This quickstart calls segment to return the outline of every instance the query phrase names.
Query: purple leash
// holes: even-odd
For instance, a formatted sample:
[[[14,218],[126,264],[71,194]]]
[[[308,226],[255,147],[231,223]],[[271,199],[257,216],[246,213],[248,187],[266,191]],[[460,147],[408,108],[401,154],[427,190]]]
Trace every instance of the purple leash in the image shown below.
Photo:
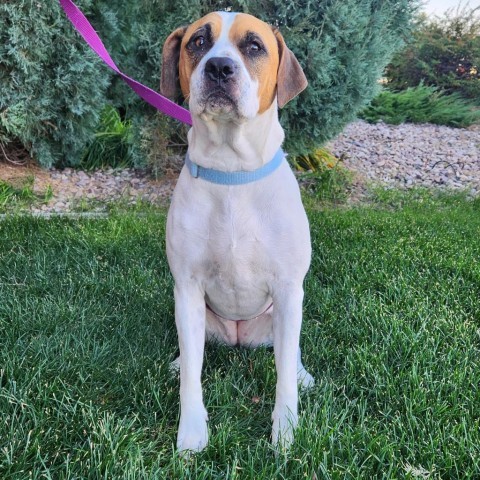
[[[104,45],[92,26],[84,15],[76,5],[70,0],[59,0],[62,7],[70,21],[94,52],[112,69],[119,74],[124,81],[142,98],[158,110],[167,115],[189,125],[192,125],[192,119],[189,111],[173,102],[151,89],[122,73],[111,58]]]

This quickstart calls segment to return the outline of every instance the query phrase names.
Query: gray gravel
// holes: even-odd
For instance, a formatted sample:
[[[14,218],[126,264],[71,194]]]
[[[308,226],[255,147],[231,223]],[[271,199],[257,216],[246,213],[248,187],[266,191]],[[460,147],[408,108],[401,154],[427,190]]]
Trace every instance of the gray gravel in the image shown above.
[[[475,196],[480,194],[480,126],[475,126],[468,129],[461,129],[425,124],[420,125],[406,124],[395,126],[382,123],[373,125],[362,121],[356,121],[348,126],[329,146],[336,156],[344,158],[345,167],[355,172],[368,182],[389,186],[406,187],[436,187],[454,189],[466,189]]]
[[[115,170],[111,169],[86,172],[68,168],[63,170],[53,169],[49,172],[54,198],[47,204],[32,208],[33,213],[53,213],[68,212],[82,209],[82,204],[86,204],[89,211],[101,211],[105,209],[105,204],[110,201],[121,200],[129,204],[135,204],[141,201],[156,204],[167,204],[171,197],[176,180],[172,175],[156,180],[144,172],[130,169]]]
[[[467,129],[456,129],[442,126],[405,124],[396,126],[381,123],[374,125],[361,121],[357,121],[347,126],[342,134],[327,145],[335,155],[342,158],[345,167],[354,172],[361,190],[368,183],[408,188],[418,186],[458,189],[466,189],[472,196],[480,195],[480,125]],[[168,204],[176,181],[175,174],[156,181],[144,172],[127,169],[116,171],[112,169],[92,172],[77,171],[72,169],[54,170],[48,172],[47,184],[51,184],[54,196],[47,205],[41,205],[32,209],[33,213],[58,213],[78,210],[84,201],[89,203],[88,210],[103,211],[106,201],[122,199],[128,203],[135,203],[141,200],[158,204]]]

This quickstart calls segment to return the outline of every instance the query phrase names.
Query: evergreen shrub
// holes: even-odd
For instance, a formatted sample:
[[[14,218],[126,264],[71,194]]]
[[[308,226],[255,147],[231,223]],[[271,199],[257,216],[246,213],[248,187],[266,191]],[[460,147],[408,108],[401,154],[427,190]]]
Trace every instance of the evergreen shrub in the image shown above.
[[[157,90],[159,86],[162,45],[168,34],[177,27],[190,22],[211,11],[230,7],[234,10],[247,12],[279,27],[289,46],[296,54],[309,80],[309,88],[281,111],[281,121],[287,132],[286,150],[295,155],[311,151],[338,133],[377,92],[377,81],[391,57],[409,31],[411,19],[417,4],[417,0],[279,0],[189,1],[141,0],[134,2],[119,0],[78,0],[78,4],[90,19],[117,63],[126,73]],[[93,138],[102,112],[107,103],[119,108],[122,118],[132,122],[132,157],[138,166],[146,158],[157,158],[172,143],[177,145],[184,141],[186,128],[163,119],[96,59],[65,17],[56,0],[9,0],[0,4],[0,139],[4,144],[18,139],[42,165],[77,165]],[[163,146],[155,142],[160,138],[164,140]]]
[[[185,24],[211,11],[221,10],[228,6],[234,10],[252,14],[269,23],[278,26],[289,47],[297,56],[309,81],[309,88],[280,111],[280,120],[286,132],[285,148],[293,157],[310,152],[340,132],[347,123],[355,119],[356,115],[378,92],[378,81],[395,51],[403,45],[403,38],[409,34],[412,16],[416,13],[417,4],[415,0],[284,0],[265,0],[261,2],[246,0],[236,0],[229,2],[215,0],[201,1],[197,0],[187,4],[180,2],[174,6],[177,25]]]
[[[426,85],[439,87],[448,93],[456,92],[467,98],[480,100],[480,7],[471,8],[467,5],[447,12],[443,17],[428,18],[424,16],[420,18],[408,45],[394,56],[386,71],[386,77],[388,81],[388,87],[393,90],[402,90],[410,87],[414,87],[422,83]]]
[[[360,113],[359,117],[371,123],[375,123],[381,120],[390,124],[399,124],[407,122],[414,123],[429,123],[454,127],[467,127],[480,120],[480,110],[472,105],[471,101],[466,100],[458,92],[448,95],[434,87],[430,86],[419,85],[399,92],[393,92],[387,89],[383,91],[371,102],[369,106]]]
[[[43,166],[62,163],[75,163],[81,156],[87,142],[91,139],[101,111],[106,102],[106,91],[109,84],[109,75],[104,72],[97,72],[98,64],[93,55],[86,52],[64,20],[55,1],[42,2],[34,0],[19,0],[0,3],[0,141],[5,145],[17,138]],[[92,0],[78,2],[90,13]]]
[[[5,145],[17,139],[42,166],[78,165],[85,153],[86,147],[95,141],[95,134],[105,108],[108,103],[119,108],[122,114],[140,123],[147,113],[153,113],[153,108],[147,106],[91,52],[67,19],[57,0],[17,0],[0,3],[0,141]],[[143,37],[153,25],[161,20],[154,13],[158,8],[158,1],[126,2],[122,0],[76,0],[77,4],[87,16],[101,36],[113,57],[123,69],[153,88],[158,88],[161,42],[152,48],[157,54],[152,57],[151,52],[146,52],[152,39]],[[131,154],[139,160],[139,136]]]

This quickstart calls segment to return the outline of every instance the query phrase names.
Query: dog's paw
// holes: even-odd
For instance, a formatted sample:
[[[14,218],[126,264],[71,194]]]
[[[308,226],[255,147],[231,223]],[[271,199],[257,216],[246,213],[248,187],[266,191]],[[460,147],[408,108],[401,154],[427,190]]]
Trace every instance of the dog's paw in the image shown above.
[[[315,383],[314,377],[303,368],[297,372],[297,381],[298,385],[301,390],[305,390],[309,389],[313,387]]]
[[[174,376],[178,375],[180,370],[180,357],[179,355],[176,359],[169,364],[169,370],[171,375]]]
[[[272,417],[273,421],[272,430],[272,443],[278,450],[287,450],[293,442],[294,438],[294,431],[298,423],[298,416],[296,412],[294,412],[286,407],[281,408],[283,409],[275,409]]]
[[[181,452],[198,452],[202,450],[207,446],[208,440],[207,415],[205,411],[203,414],[193,415],[192,414],[186,415],[181,415],[177,439],[177,449]]]

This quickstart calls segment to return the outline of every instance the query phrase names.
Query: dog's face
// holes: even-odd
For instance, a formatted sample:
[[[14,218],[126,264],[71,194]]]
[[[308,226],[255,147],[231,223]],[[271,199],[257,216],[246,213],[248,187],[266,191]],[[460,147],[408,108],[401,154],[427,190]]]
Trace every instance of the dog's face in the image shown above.
[[[228,118],[252,118],[268,109],[277,95],[280,108],[303,90],[307,85],[307,80],[298,62],[293,54],[286,46],[280,33],[265,23],[250,15],[239,13],[216,12],[207,15],[189,26],[177,29],[167,38],[163,50],[163,58],[161,90],[164,95],[174,99],[180,85],[183,96],[188,99],[191,112],[195,115],[221,116]]]

